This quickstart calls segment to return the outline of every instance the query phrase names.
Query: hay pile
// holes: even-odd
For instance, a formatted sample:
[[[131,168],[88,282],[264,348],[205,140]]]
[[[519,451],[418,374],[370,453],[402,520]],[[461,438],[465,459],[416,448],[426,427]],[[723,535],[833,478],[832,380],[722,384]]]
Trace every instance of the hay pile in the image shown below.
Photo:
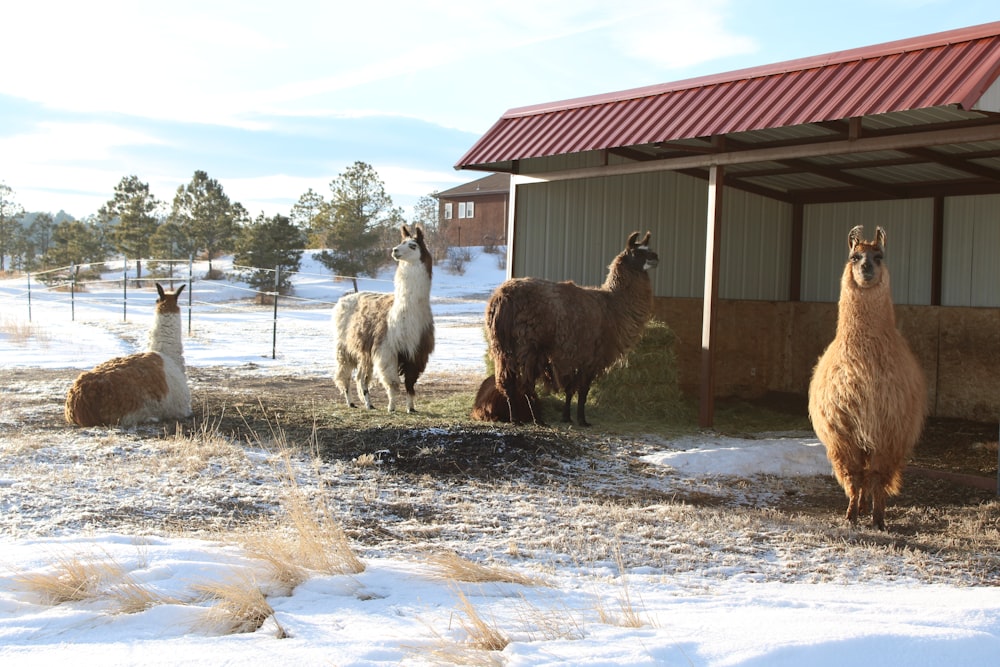
[[[647,325],[644,335],[637,346],[627,357],[622,365],[614,367],[593,385],[588,403],[592,403],[603,411],[621,419],[634,419],[653,420],[670,424],[679,424],[691,419],[692,410],[680,389],[676,359],[676,335],[665,323],[652,319]]]

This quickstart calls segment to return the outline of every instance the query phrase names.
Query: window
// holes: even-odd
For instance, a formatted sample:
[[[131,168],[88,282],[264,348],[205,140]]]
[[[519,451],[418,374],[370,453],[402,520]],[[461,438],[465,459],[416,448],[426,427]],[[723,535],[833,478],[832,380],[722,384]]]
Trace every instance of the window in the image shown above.
[[[452,219],[452,203],[446,202],[444,205],[444,220],[448,220]]]
[[[470,201],[468,202],[459,202],[458,207],[458,218],[474,218],[474,202]]]

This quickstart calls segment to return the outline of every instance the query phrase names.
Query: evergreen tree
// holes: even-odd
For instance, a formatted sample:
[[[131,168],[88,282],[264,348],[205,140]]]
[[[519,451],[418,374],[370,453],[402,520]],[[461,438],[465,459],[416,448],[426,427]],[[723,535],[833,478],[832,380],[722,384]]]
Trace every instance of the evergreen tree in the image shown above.
[[[386,250],[386,232],[402,222],[402,210],[393,207],[391,199],[386,193],[382,182],[373,168],[366,163],[357,161],[329,185],[333,196],[314,220],[315,238],[326,250],[313,256],[335,273],[342,275],[374,275],[389,259]]]
[[[150,241],[159,224],[158,212],[162,203],[152,195],[148,184],[141,182],[137,176],[131,175],[123,178],[115,188],[115,196],[99,209],[98,216],[110,231],[110,237],[116,251],[120,253],[126,258],[135,258],[137,267],[136,278],[141,277],[142,269],[140,259],[149,257],[151,253]]]
[[[6,270],[5,260],[14,248],[17,236],[20,232],[21,225],[20,221],[24,214],[24,209],[13,199],[13,190],[4,183],[0,182],[0,272]]]
[[[178,225],[193,241],[198,253],[204,253],[209,265],[209,276],[213,276],[212,261],[234,247],[238,230],[235,216],[246,209],[241,206],[236,210],[219,183],[214,179],[209,178],[206,172],[197,170],[189,184],[178,187],[174,200],[169,220]]]
[[[321,248],[322,244],[316,236],[316,225],[326,209],[327,204],[322,196],[310,188],[307,192],[300,197],[298,201],[291,209],[290,216],[291,222],[301,229],[307,238],[307,247],[314,248]]]
[[[243,270],[244,277],[250,286],[259,291],[270,291],[274,289],[275,279],[273,269],[277,268],[279,272],[278,292],[285,293],[291,288],[291,273],[298,271],[300,267],[305,236],[300,228],[291,222],[290,218],[278,214],[268,219],[262,212],[256,220],[242,229],[234,259],[235,263],[249,268]]]
[[[67,220],[58,224],[53,231],[50,249],[43,259],[47,266],[58,267],[74,264],[84,264],[103,261],[105,257],[105,248],[99,231],[94,224],[76,220]]]
[[[39,213],[32,221],[27,230],[28,236],[33,247],[35,255],[30,259],[29,264],[33,262],[36,256],[43,256],[47,253],[52,242],[52,238],[56,225],[56,223],[52,215],[48,213]]]

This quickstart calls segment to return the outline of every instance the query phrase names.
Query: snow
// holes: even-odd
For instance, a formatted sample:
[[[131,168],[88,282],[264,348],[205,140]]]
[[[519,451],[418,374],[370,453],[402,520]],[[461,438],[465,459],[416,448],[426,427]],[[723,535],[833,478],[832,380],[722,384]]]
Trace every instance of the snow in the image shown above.
[[[655,565],[618,572],[613,563],[522,558],[512,568],[545,582],[535,586],[506,583],[461,583],[445,577],[427,560],[379,552],[363,555],[365,570],[356,574],[316,575],[289,591],[270,581],[261,561],[227,541],[165,535],[127,535],[94,530],[43,536],[0,534],[0,660],[7,665],[47,665],[68,657],[78,665],[382,665],[460,663],[524,665],[840,665],[882,662],[910,665],[995,665],[1000,652],[1000,589],[877,579],[830,583],[785,583],[742,577],[702,576],[697,570],[666,576]],[[188,366],[229,366],[276,374],[290,371],[330,378],[329,307],[351,283],[336,283],[307,255],[292,298],[280,301],[275,352],[272,359],[273,307],[252,305],[240,283],[195,281],[192,335],[184,341]],[[28,326],[23,277],[0,282],[0,368],[87,368],[110,357],[144,347],[152,296],[148,289],[129,294],[127,322],[123,322],[119,284],[77,295],[75,320],[70,319],[67,293],[45,294],[36,284],[32,293],[30,345],[9,334],[12,323]],[[752,440],[704,434],[665,441],[643,460],[690,477],[830,475],[823,448],[811,433],[768,434]],[[462,276],[436,268],[432,293],[438,344],[427,372],[484,371],[483,308],[488,293],[504,278],[495,256],[477,253]],[[134,613],[121,613],[110,596],[53,605],[25,583],[28,576],[54,572],[67,559],[113,563],[128,579],[161,596],[164,602]],[[274,614],[255,633],[222,633],[207,604],[197,601],[198,585],[251,578],[266,592]],[[486,623],[501,629],[510,641],[500,652],[474,651],[467,644],[471,622],[464,599]],[[0,512],[10,511],[6,494],[19,480],[0,479]],[[388,292],[391,273],[360,287]],[[638,624],[620,622],[626,609],[634,610]]]

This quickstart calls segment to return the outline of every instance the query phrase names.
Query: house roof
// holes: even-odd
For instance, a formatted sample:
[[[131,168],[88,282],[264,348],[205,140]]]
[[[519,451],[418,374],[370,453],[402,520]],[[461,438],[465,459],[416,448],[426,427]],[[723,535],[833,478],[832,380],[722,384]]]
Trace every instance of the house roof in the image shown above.
[[[511,176],[506,173],[495,173],[435,194],[436,198],[449,198],[493,194],[509,193]]]
[[[960,140],[940,141],[899,150],[891,143],[876,144],[863,156],[769,162],[762,159],[729,173],[738,185],[786,200],[901,196],[932,183],[961,184],[972,192],[1000,190],[1000,21],[910,39],[648,87],[508,110],[456,164],[456,168],[524,173],[524,161],[537,158],[602,151],[620,161],[644,162],[771,147],[842,142],[951,128],[987,128]]]

